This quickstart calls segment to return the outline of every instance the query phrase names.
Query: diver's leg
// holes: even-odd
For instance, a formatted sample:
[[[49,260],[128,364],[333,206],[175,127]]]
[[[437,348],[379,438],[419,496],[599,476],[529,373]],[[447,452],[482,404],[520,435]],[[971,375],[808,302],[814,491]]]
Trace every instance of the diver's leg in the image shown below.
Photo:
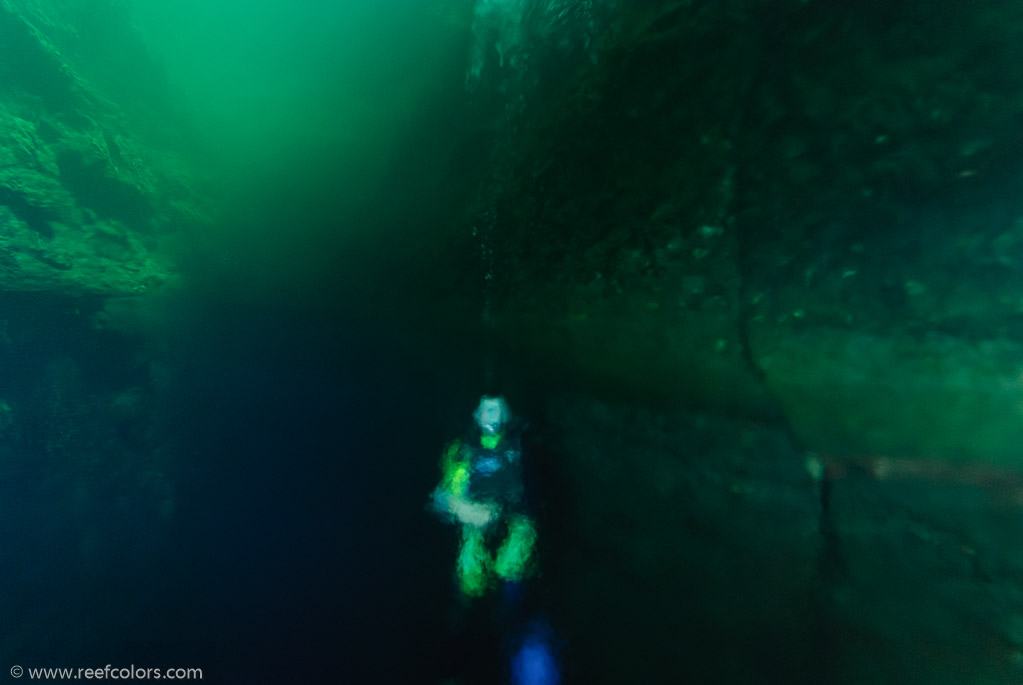
[[[521,581],[533,573],[535,569],[535,550],[537,535],[534,523],[529,517],[517,513],[509,519],[507,536],[497,552],[494,569],[498,576],[506,581],[515,582]]]
[[[464,524],[462,528],[462,542],[456,565],[456,575],[459,588],[464,597],[478,597],[483,595],[491,581],[490,577],[492,562],[485,543],[484,534],[480,528]]]

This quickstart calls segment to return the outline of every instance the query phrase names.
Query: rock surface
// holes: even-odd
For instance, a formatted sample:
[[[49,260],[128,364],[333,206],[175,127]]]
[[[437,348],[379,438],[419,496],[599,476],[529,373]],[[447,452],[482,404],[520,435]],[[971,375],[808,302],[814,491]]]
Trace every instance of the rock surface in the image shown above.
[[[169,241],[209,223],[209,209],[199,190],[195,168],[187,157],[187,130],[176,115],[169,91],[164,89],[159,69],[130,23],[127,8],[116,2],[100,2],[80,7],[44,0],[17,2],[2,1],[0,9],[0,287],[9,291],[44,291],[74,295],[133,295],[145,292],[175,276],[175,267],[167,249]]]
[[[956,461],[1013,463],[1023,403],[1019,244],[1023,237],[1023,211],[1013,190],[1023,177],[1017,154],[1023,99],[1011,76],[1020,66],[1023,23],[1005,3],[862,3],[842,13],[823,3],[741,1],[721,3],[677,2],[625,7],[587,24],[595,55],[580,49],[522,48],[517,64],[490,73],[491,87],[519,96],[501,113],[490,171],[481,187],[479,205],[489,211],[474,218],[489,257],[489,319],[512,346],[565,360],[582,375],[600,376],[622,390],[658,391],[699,407],[767,418],[780,407],[806,445],[849,456],[876,454]]]
[[[572,549],[551,548],[551,581],[564,595],[558,610],[580,653],[610,655],[576,677],[613,682],[1003,683],[1023,679],[1019,575],[1013,541],[1022,513],[1023,349],[1020,319],[1023,166],[1019,158],[1023,95],[1012,77],[1023,65],[1023,16],[1011,3],[865,2],[839,9],[830,3],[737,1],[601,5],[617,9],[586,24],[593,49],[522,48],[511,68],[484,70],[482,86],[513,95],[496,115],[494,153],[470,222],[483,249],[488,321],[513,354],[541,369],[529,380],[556,398],[547,407],[557,465],[562,487],[549,495],[551,536]]]

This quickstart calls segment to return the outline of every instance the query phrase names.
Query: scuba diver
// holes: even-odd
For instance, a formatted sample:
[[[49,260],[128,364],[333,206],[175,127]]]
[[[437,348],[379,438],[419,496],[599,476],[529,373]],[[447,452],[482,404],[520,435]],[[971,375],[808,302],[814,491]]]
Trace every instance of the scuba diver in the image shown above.
[[[461,544],[456,563],[455,572],[458,587],[465,598],[482,597],[499,579],[515,585],[535,572],[535,549],[537,535],[534,522],[525,510],[519,434],[511,428],[511,416],[504,398],[483,396],[474,414],[475,429],[470,439],[453,441],[444,450],[441,461],[442,480],[431,495],[433,510],[461,526]]]
[[[553,634],[542,616],[526,617],[522,594],[523,581],[536,573],[536,551],[537,535],[534,521],[527,511],[524,493],[519,430],[515,429],[506,403],[502,397],[483,396],[474,414],[475,425],[471,435],[463,440],[454,440],[444,448],[441,460],[442,479],[431,495],[431,509],[461,527],[461,543],[455,566],[455,575],[461,598],[460,607],[465,610],[473,598],[482,597],[500,581],[504,582],[499,621],[508,676],[512,685],[557,685],[560,679],[553,645]],[[479,682],[497,682],[492,671]]]

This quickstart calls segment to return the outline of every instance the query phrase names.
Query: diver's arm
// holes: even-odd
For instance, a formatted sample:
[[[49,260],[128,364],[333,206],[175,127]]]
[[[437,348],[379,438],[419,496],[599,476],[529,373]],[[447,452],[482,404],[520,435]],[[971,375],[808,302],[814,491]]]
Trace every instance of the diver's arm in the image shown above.
[[[468,497],[468,490],[470,475],[468,456],[462,452],[463,444],[460,440],[455,440],[445,449],[441,462],[443,476],[441,482],[431,495],[433,510],[452,516],[464,524],[479,527],[484,527],[499,514],[497,505],[474,502]]]
[[[486,504],[474,502],[460,497],[454,497],[449,504],[449,511],[457,517],[462,523],[478,527],[483,527],[490,523],[491,520],[496,517],[497,507],[492,504]]]
[[[433,493],[434,506],[439,510],[450,514],[463,523],[477,527],[485,527],[497,514],[497,505],[474,502],[464,497],[452,494],[439,489]]]

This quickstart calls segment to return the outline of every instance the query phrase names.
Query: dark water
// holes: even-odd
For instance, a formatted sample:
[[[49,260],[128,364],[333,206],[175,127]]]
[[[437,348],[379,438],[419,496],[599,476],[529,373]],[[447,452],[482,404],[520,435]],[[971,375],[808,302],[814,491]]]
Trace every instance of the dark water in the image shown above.
[[[449,572],[456,544],[451,531],[425,512],[426,495],[437,480],[436,461],[447,427],[461,428],[474,399],[467,391],[479,378],[478,360],[440,349],[413,355],[364,321],[330,320],[328,311],[312,316],[255,309],[213,312],[179,337],[167,354],[179,360],[160,410],[159,434],[142,439],[165,452],[166,495],[129,463],[131,436],[120,436],[122,454],[105,454],[94,444],[47,446],[48,435],[21,435],[20,447],[38,452],[14,455],[21,470],[5,473],[0,506],[7,536],[3,551],[3,624],[26,639],[12,642],[10,657],[27,666],[180,665],[201,667],[212,682],[300,682],[322,677],[342,682],[433,682],[498,645],[485,639],[472,651],[456,645],[448,619],[455,595]],[[115,351],[84,338],[58,341],[60,330],[41,327],[39,333],[77,361],[76,401],[84,402],[103,385],[131,375],[133,346],[122,342]],[[122,468],[125,472],[82,475],[64,459],[89,460],[100,470]],[[60,425],[85,440],[97,432],[68,420]],[[172,511],[153,513],[153,497],[170,497]],[[53,302],[20,302],[41,318]],[[28,388],[33,360],[20,361]]]
[[[348,672],[350,677],[396,679],[427,670],[436,642],[421,651],[423,637],[437,634],[434,624],[443,612],[447,567],[437,551],[448,546],[439,527],[422,514],[424,494],[434,476],[432,459],[410,456],[435,454],[441,437],[428,400],[438,388],[426,370],[408,364],[373,340],[322,329],[322,322],[276,321],[266,318],[253,330],[242,329],[238,342],[256,335],[262,342],[254,348],[226,341],[221,351],[234,359],[213,355],[195,369],[195,394],[184,408],[183,428],[200,432],[192,482],[187,495],[196,505],[172,547],[188,551],[180,572],[192,585],[183,595],[180,622],[204,626],[226,666],[238,659],[258,673],[271,669],[274,679]],[[224,386],[209,388],[209,381],[220,377]]]

